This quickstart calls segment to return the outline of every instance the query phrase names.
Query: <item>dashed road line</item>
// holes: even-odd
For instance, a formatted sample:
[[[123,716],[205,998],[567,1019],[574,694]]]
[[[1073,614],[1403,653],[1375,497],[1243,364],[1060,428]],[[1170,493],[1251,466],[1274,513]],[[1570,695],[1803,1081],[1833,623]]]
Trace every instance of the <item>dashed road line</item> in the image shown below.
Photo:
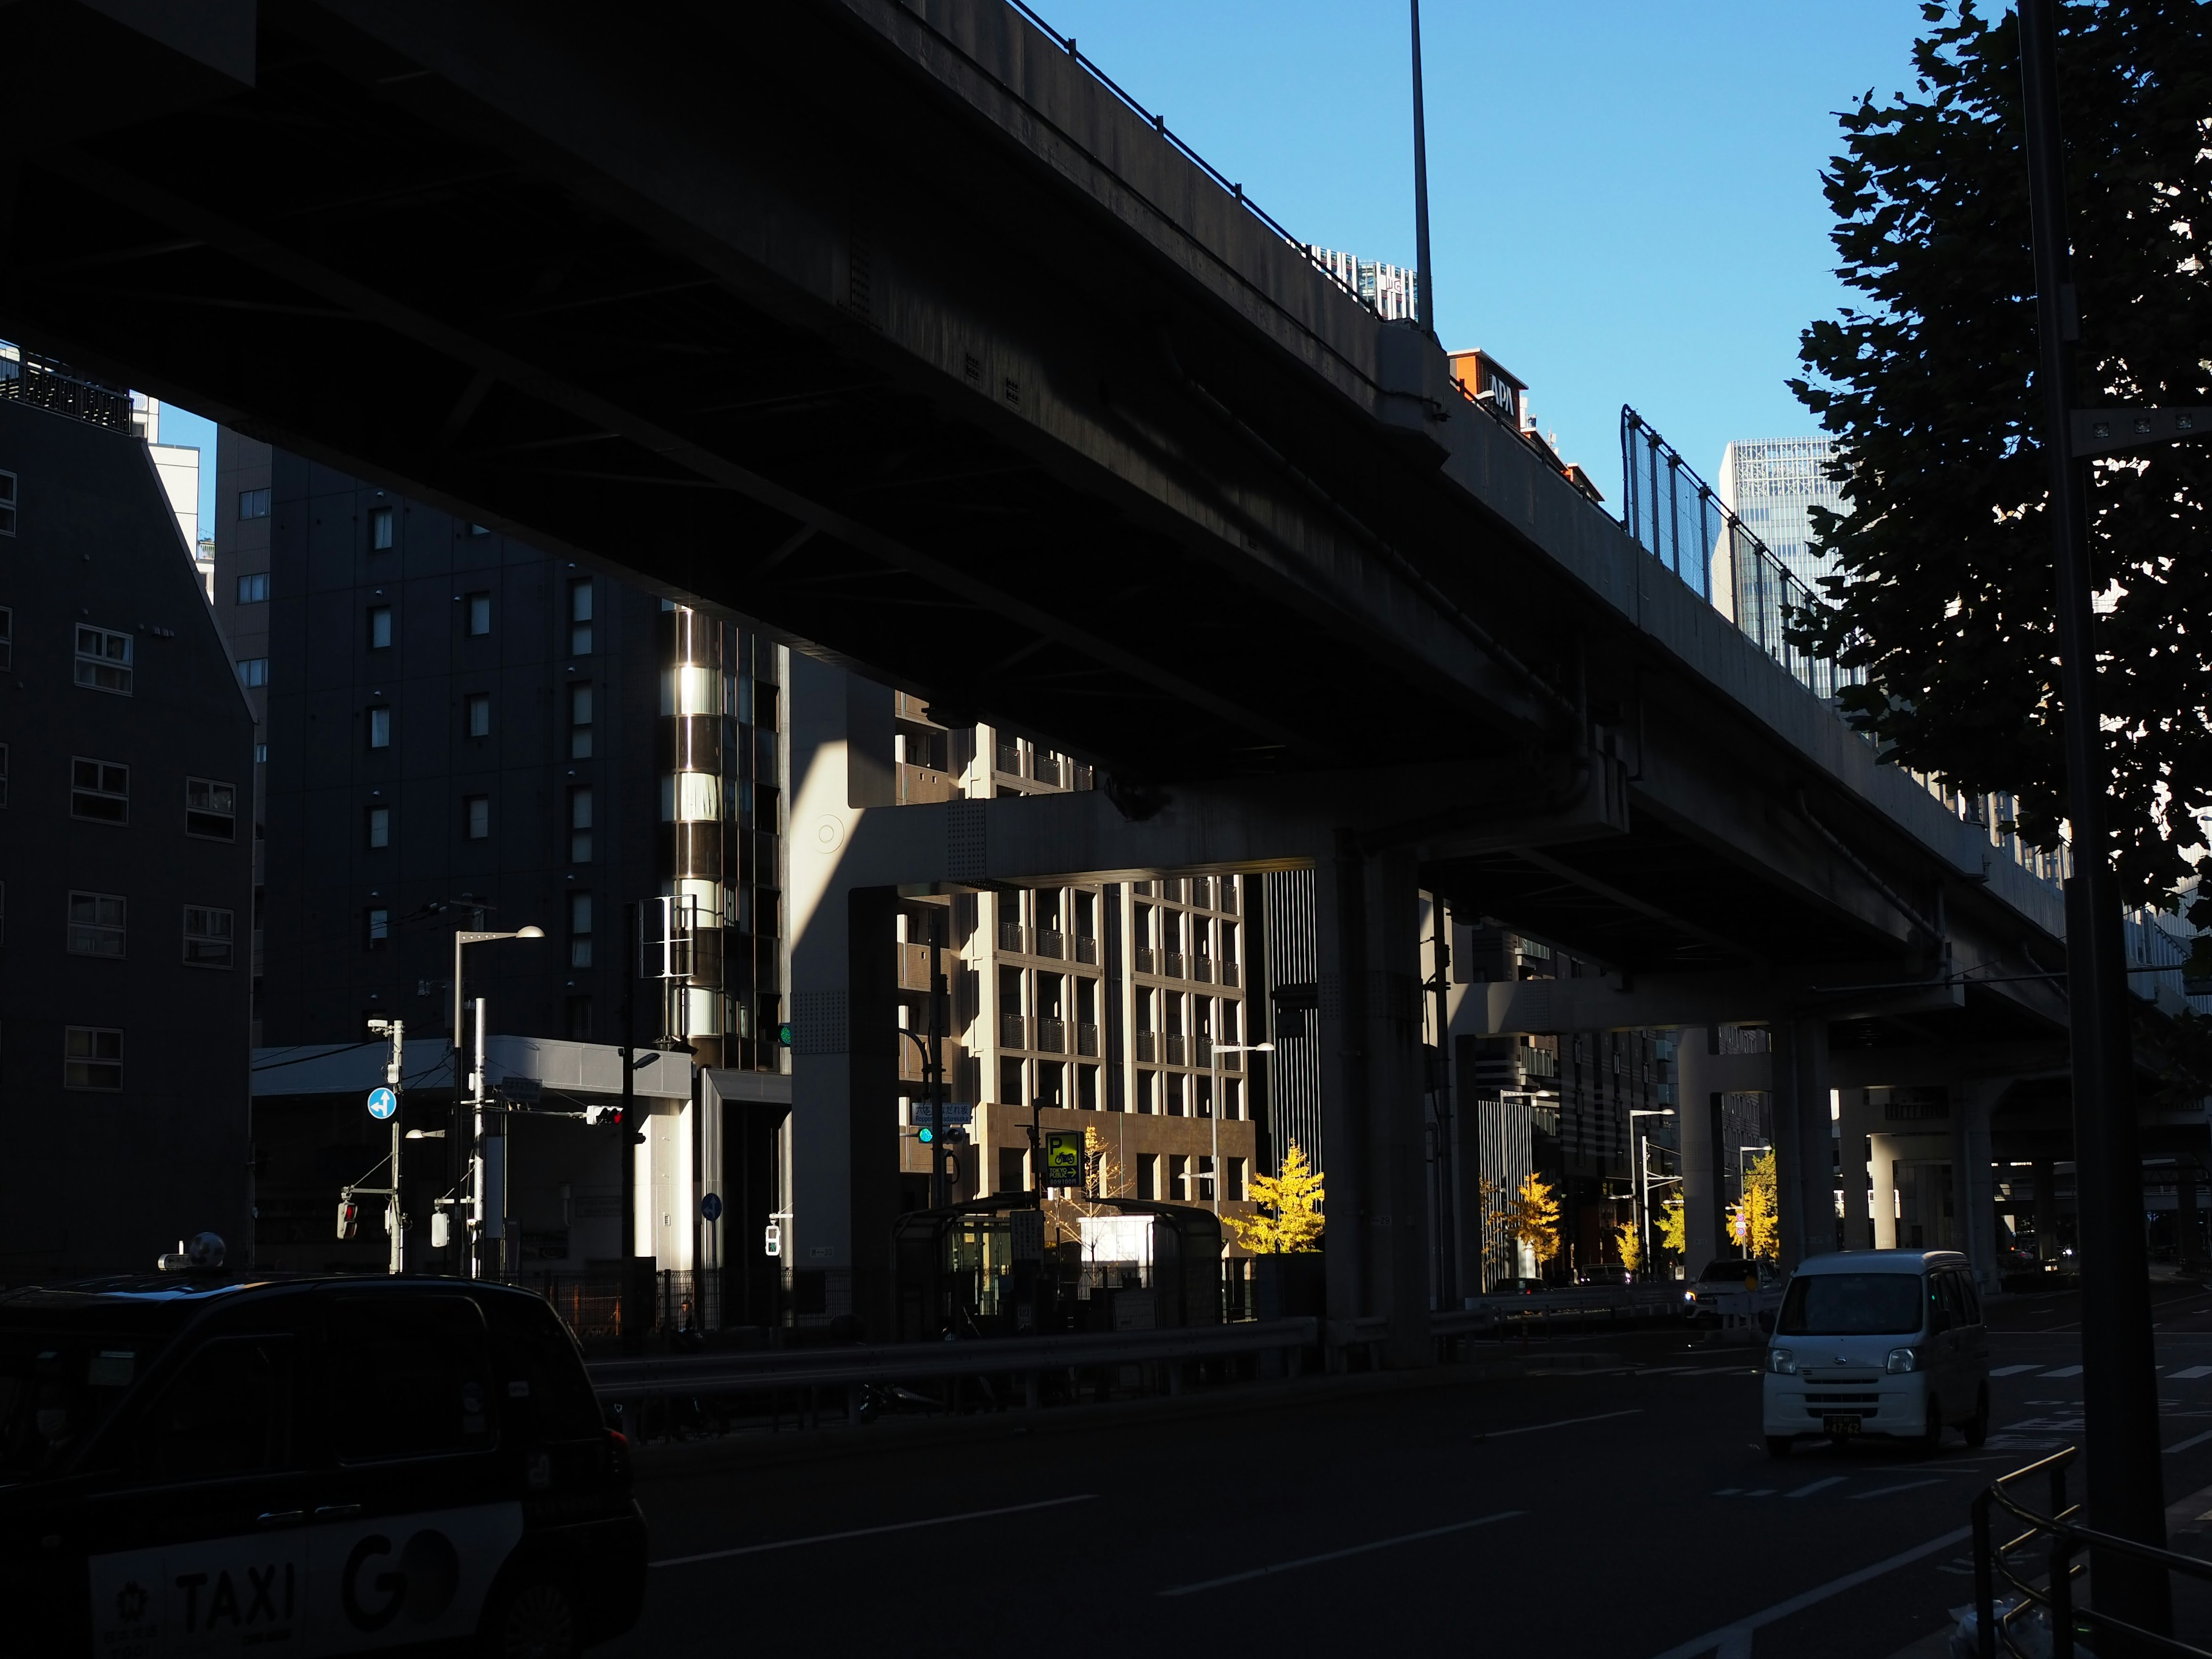
[[[2084,1368],[2081,1364],[2069,1366],[2058,1368],[2043,1373],[2047,1378],[2061,1378],[2075,1376],[2081,1374]]]
[[[2194,1380],[2212,1375],[2212,1365],[2197,1365],[2179,1370],[2172,1373],[2171,1380]]]
[[[1721,1659],[1748,1659],[1756,1631],[1966,1540],[1972,1533],[1970,1528],[1961,1528],[1784,1601],[1666,1650],[1656,1659],[1695,1659],[1696,1656],[1716,1652]]]
[[[2039,1363],[2017,1364],[1991,1369],[1989,1374],[1991,1377],[2004,1377],[2034,1371],[2039,1369]]]
[[[2192,1448],[2212,1440],[2212,1431],[2207,1431],[2163,1449],[2164,1454],[2170,1455]]]
[[[1616,1419],[1642,1413],[1643,1408],[1628,1408],[1621,1410],[1538,1424],[1489,1431],[1475,1437],[1478,1439],[1488,1439]]]
[[[1156,1593],[1160,1598],[1175,1597],[1294,1571],[1401,1545],[1455,1534],[1520,1516],[1524,1511],[1515,1510],[1335,1550],[1194,1583],[1164,1589]]]
[[[1909,1491],[1942,1484],[1940,1478],[1930,1478],[1897,1484],[1868,1492],[1851,1495],[1850,1501],[1864,1501],[1886,1497]]]
[[[1801,1498],[1844,1482],[1848,1477],[1838,1475],[1816,1480],[1793,1490],[1785,1495],[1791,1498]]]
[[[678,1566],[750,1554],[953,1523],[1057,1507],[1095,1499],[1098,1494],[1079,1494],[1047,1500],[969,1512],[733,1547],[657,1561],[649,1564],[655,1568]]]

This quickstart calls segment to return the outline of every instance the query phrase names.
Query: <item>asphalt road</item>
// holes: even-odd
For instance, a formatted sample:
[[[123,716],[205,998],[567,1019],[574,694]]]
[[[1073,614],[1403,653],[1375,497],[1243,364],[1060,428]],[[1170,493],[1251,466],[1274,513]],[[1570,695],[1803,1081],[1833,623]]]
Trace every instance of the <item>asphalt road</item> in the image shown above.
[[[1334,1654],[1417,1643],[1561,1656],[1885,1659],[1942,1630],[1972,1592],[1964,1535],[1971,1494],[1989,1478],[2079,1438],[2081,1355],[2073,1298],[2036,1297],[2001,1304],[1993,1335],[1993,1433],[1978,1452],[1953,1436],[1932,1459],[1875,1442],[1838,1448],[1808,1443],[1787,1462],[1770,1461],[1759,1440],[1753,1352],[1656,1333],[1558,1343],[1553,1352],[1616,1354],[1618,1368],[1403,1387],[1246,1392],[1234,1411],[1164,1416],[1086,1414],[1081,1427],[1018,1431],[1018,1414],[971,1422],[929,1444],[902,1444],[899,1429],[822,1431],[843,1454],[747,1468],[655,1455],[639,1490],[654,1540],[647,1619],[604,1654],[1125,1654],[1148,1650]],[[2165,1290],[2158,1304],[2166,1487],[2178,1548],[2212,1508],[2212,1290]]]

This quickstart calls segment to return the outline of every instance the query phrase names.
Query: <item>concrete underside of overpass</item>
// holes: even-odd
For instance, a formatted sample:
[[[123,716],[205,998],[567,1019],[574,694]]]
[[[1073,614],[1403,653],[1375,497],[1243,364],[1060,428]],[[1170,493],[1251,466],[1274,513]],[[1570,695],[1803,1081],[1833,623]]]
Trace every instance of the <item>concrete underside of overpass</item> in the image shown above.
[[[984,719],[1100,763],[1113,781],[1103,796],[884,810],[845,764],[843,731],[793,736],[793,756],[827,756],[815,798],[793,801],[793,841],[837,817],[836,868],[794,877],[795,994],[850,1032],[851,892],[1126,871],[1320,866],[1337,1185],[1376,1249],[1345,1249],[1344,1306],[1413,1327],[1419,1062],[1407,1011],[1417,890],[1607,963],[1620,1006],[1668,1004],[1681,1024],[1753,1018],[1796,1028],[1806,1129],[1829,1060],[1849,1050],[2004,1052],[2063,1035],[2060,902],[1875,754],[1510,432],[1459,397],[1434,344],[1364,310],[1011,9],[991,0],[818,0],[769,9],[682,4],[613,15],[416,0],[191,0],[128,27],[107,8],[46,0],[0,9],[0,46],[31,95],[6,112],[0,332],[696,605],[761,619],[820,663],[924,694],[941,720]],[[823,1227],[836,1261],[861,1273],[881,1194],[872,1182]],[[831,1159],[886,1108],[841,1077]],[[860,1036],[801,1059],[824,1079]]]

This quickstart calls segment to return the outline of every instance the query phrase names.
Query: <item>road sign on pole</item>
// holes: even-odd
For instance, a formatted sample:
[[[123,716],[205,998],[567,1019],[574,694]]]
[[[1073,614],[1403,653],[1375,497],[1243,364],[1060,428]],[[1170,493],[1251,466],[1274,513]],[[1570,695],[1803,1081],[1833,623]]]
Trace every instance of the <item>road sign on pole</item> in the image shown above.
[[[780,1257],[782,1253],[782,1231],[779,1223],[770,1222],[764,1227],[763,1245],[763,1254],[769,1257]]]
[[[719,1194],[710,1192],[703,1195],[701,1203],[701,1213],[703,1220],[709,1224],[717,1223],[724,1212],[724,1204]]]
[[[368,1110],[372,1117],[380,1121],[388,1121],[395,1115],[398,1108],[398,1096],[392,1089],[380,1086],[372,1091],[367,1097]]]
[[[1085,1133],[1079,1130],[1047,1130],[1044,1134],[1045,1170],[1041,1185],[1047,1188],[1085,1188]]]

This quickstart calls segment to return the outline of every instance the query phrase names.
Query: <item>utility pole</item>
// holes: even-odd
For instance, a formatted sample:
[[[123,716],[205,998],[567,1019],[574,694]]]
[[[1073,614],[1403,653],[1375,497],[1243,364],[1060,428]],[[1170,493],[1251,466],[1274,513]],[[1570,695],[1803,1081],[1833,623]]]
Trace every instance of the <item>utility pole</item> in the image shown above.
[[[1461,1300],[1456,1286],[1458,1244],[1454,1187],[1456,1167],[1453,1154],[1453,1132],[1448,1015],[1451,921],[1442,895],[1432,896],[1433,970],[1428,986],[1433,995],[1437,1037],[1434,1076],[1426,1079],[1434,1116],[1434,1198],[1437,1239],[1437,1274],[1439,1307],[1455,1308]]]
[[[2020,0],[2019,15],[2043,414],[2042,441],[2049,468],[2065,766],[2075,870],[2066,881],[2069,1006],[2082,1286],[2083,1406],[2087,1447],[2086,1522],[2094,1529],[2161,1548],[2166,1543],[2156,1378],[2148,1295],[2119,895],[2112,866],[2106,814],[2111,766],[2096,702],[2093,571],[2087,545],[2086,468],[2076,447],[2073,344],[2080,332],[2065,211],[2055,0]],[[2097,1609],[2156,1632],[2172,1628],[2166,1570],[2110,1550],[2092,1550],[2091,1588]]]
[[[944,1048],[947,1024],[948,989],[946,977],[942,969],[940,947],[933,945],[929,1054],[926,1057],[925,1077],[930,1097],[931,1121],[931,1201],[933,1209],[943,1210],[949,1201],[944,1118],[945,1088]],[[933,940],[938,932],[933,925]]]
[[[1416,302],[1418,326],[1433,340],[1436,337],[1433,308],[1425,143],[1425,108],[1419,0],[1410,0],[1411,27],[1414,177],[1416,224]]]
[[[389,1022],[391,1052],[386,1072],[386,1084],[399,1098],[402,1105],[393,1112],[391,1122],[392,1138],[391,1164],[393,1194],[387,1210],[387,1229],[389,1236],[388,1273],[396,1276],[404,1272],[404,1247],[407,1220],[402,1211],[401,1151],[404,1136],[404,1020],[395,1019]]]
[[[644,1349],[643,1309],[637,1293],[635,1244],[637,1199],[634,1146],[637,1126],[635,1082],[636,1059],[635,987],[641,971],[639,955],[641,919],[639,904],[633,900],[625,904],[625,958],[621,1006],[623,1075],[619,1157],[622,1188],[622,1237],[617,1255],[623,1274],[619,1290],[621,1342],[625,1353],[641,1353]]]

